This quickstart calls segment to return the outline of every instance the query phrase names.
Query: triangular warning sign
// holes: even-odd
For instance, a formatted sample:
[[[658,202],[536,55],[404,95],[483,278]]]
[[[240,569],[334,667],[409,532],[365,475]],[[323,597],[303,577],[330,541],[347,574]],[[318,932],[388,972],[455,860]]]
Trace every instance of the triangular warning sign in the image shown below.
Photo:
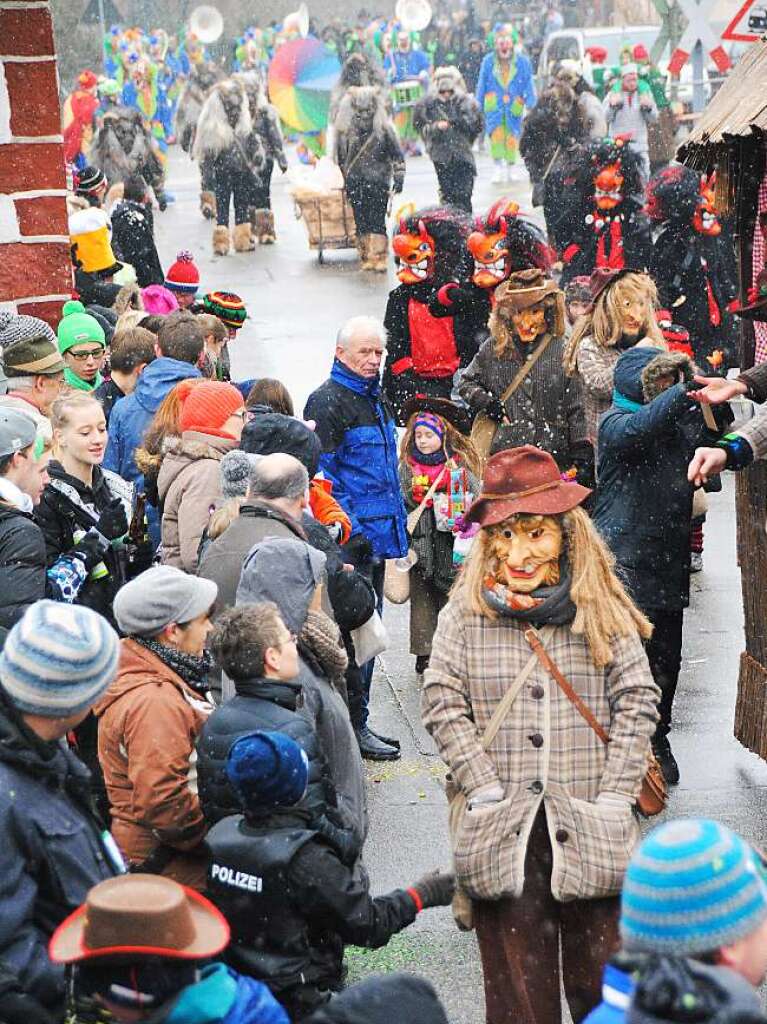
[[[767,33],[767,0],[746,0],[722,33],[721,38],[727,41],[754,42],[758,40]]]

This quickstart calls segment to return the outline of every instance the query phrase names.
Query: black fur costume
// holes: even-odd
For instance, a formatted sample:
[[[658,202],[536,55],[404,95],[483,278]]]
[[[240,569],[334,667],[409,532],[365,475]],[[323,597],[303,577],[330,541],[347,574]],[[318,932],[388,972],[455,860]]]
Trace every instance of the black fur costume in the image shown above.
[[[161,209],[165,209],[166,203],[164,192],[164,168],[154,147],[151,136],[145,126],[140,112],[136,109],[120,105],[114,105],[106,109],[91,149],[91,157],[94,164],[102,170],[110,185],[135,175],[141,176],[153,190]]]
[[[685,166],[670,166],[655,174],[647,186],[647,214],[660,230],[655,241],[649,270],[657,286],[662,305],[673,312],[674,321],[684,326],[689,332],[696,361],[704,373],[713,369],[706,359],[717,349],[722,350],[725,360],[720,369],[737,364],[737,324],[728,307],[739,292],[734,245],[726,224],[718,235],[707,235],[701,232],[701,217],[705,217],[709,225],[714,218],[713,212],[702,213],[701,176]]]

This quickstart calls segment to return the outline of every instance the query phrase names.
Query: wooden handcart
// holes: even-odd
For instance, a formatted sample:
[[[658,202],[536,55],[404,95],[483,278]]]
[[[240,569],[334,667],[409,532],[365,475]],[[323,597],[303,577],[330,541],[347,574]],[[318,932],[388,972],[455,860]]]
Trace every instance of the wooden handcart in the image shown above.
[[[294,195],[295,214],[297,219],[303,219],[308,232],[309,248],[318,250],[318,263],[324,264],[324,250],[356,248],[356,228],[353,211],[343,188],[331,190],[329,194],[301,193]]]

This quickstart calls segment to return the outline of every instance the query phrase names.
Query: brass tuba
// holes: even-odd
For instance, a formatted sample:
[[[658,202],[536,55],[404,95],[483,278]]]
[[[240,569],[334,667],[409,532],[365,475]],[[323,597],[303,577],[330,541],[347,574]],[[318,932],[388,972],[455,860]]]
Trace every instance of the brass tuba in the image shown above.
[[[217,41],[223,33],[224,24],[222,16],[216,7],[208,5],[200,5],[192,11],[189,21],[189,31],[203,44],[211,44]]]
[[[420,32],[428,26],[432,17],[432,7],[428,0],[396,0],[395,15],[403,30],[410,32]]]
[[[309,11],[306,3],[302,2],[297,10],[285,16],[282,27],[284,32],[297,31],[302,38],[307,38],[309,31]]]

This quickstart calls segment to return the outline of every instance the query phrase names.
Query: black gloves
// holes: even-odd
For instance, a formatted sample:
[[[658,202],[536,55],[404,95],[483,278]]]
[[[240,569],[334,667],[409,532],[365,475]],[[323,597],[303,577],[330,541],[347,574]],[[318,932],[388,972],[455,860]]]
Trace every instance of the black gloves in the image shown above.
[[[342,549],[345,560],[351,563],[357,568],[362,568],[373,559],[373,551],[372,546],[368,538],[361,532],[357,532],[352,535]]]
[[[84,537],[77,543],[74,550],[74,554],[83,561],[88,572],[90,572],[103,558],[109,549],[109,546],[104,537],[94,529],[88,531]]]
[[[419,897],[422,910],[429,907],[448,906],[452,901],[455,890],[455,877],[452,872],[442,873],[438,869],[424,876],[410,887]]]
[[[115,540],[123,536],[127,533],[129,525],[124,505],[120,498],[113,498],[101,514],[96,525],[97,531],[109,540]]]
[[[56,1024],[56,1018],[44,1009],[34,997],[24,993],[14,991],[10,991],[0,996],[0,1020],[7,1024]]]
[[[399,194],[402,192],[404,185],[404,178],[396,177],[393,180],[393,187],[392,189],[394,194]]]
[[[490,401],[483,411],[491,419],[498,423],[502,423],[506,417],[506,411],[503,402],[499,399],[493,396]]]

